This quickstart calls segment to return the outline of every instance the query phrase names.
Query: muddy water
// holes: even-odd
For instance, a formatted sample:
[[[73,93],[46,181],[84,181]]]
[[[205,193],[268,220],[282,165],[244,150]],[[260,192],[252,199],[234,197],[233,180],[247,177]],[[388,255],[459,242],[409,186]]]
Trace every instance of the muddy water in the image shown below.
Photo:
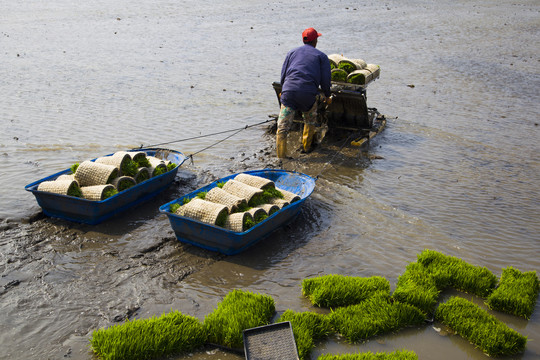
[[[534,1],[439,1],[359,2],[347,1],[298,1],[294,3],[243,2],[145,1],[140,4],[124,1],[77,4],[70,1],[22,2],[7,0],[0,5],[0,106],[2,175],[0,179],[0,300],[0,359],[92,359],[87,343],[92,330],[131,318],[145,318],[175,309],[202,319],[230,289],[240,288],[269,294],[275,299],[278,314],[290,308],[297,311],[314,310],[300,294],[300,282],[305,277],[334,273],[358,276],[384,275],[393,286],[404,269],[426,247],[487,267],[498,276],[504,266],[514,266],[524,271],[540,270],[540,214],[539,113],[540,94],[539,5]],[[272,138],[265,135],[266,126],[254,126],[199,154],[182,167],[173,186],[155,199],[97,227],[44,218],[32,195],[23,186],[83,160],[131,147],[173,141],[263,122],[278,110],[271,83],[278,80],[283,56],[298,43],[300,31],[312,25],[324,34],[318,46],[323,52],[363,58],[382,67],[381,78],[368,88],[368,105],[389,116],[388,127],[365,149],[341,148],[339,138],[309,156],[298,154],[283,167],[321,176],[314,192],[295,221],[245,253],[228,257],[176,242],[167,220],[156,209],[162,204],[222,176],[242,170],[276,166]],[[352,346],[336,336],[317,346],[312,354],[411,349],[422,359],[484,359],[484,355],[460,337],[451,335],[437,322],[431,326],[409,329]],[[525,353],[514,358],[533,359],[540,357],[540,318],[538,305],[529,322],[497,313],[497,317],[530,339]],[[167,144],[189,155],[222,139],[225,135]],[[181,358],[212,359],[242,359],[237,355],[210,348]],[[443,300],[454,293],[442,293]]]

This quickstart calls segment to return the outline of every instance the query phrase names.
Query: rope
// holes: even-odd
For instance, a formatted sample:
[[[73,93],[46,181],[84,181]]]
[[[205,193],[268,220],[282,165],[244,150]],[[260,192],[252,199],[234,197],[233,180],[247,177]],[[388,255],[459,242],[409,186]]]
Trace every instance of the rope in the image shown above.
[[[174,143],[192,140],[207,137],[218,135],[231,132],[238,132],[242,130],[244,130],[248,128],[261,125],[271,121],[274,121],[276,119],[269,119],[255,124],[249,125],[245,125],[244,127],[235,129],[222,131],[214,133],[187,138],[157,144],[151,145],[147,145],[141,144],[140,148],[146,147],[151,148]]]
[[[322,173],[323,173],[327,166],[331,164],[338,154],[340,154],[343,149],[346,145],[355,135],[354,133],[350,135],[349,135],[345,141],[344,141],[339,150],[335,152],[331,159],[324,164],[321,170],[315,177],[315,181],[317,181]]]

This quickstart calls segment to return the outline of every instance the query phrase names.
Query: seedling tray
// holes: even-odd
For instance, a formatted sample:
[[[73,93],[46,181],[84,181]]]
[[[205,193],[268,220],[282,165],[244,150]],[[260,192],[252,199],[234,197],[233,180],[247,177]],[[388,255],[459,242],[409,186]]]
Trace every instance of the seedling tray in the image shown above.
[[[289,321],[244,330],[243,335],[245,356],[246,360],[297,360],[299,359],[291,324]]]

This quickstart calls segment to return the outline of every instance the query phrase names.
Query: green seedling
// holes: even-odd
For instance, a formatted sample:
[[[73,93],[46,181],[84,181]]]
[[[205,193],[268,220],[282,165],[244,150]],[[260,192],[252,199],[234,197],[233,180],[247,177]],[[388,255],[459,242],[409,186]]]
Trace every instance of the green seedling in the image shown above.
[[[474,266],[465,262],[459,258],[448,256],[432,250],[424,250],[418,257],[418,263],[425,267],[428,272],[435,275],[435,280],[438,284],[439,290],[447,280],[449,285],[459,290],[477,295],[481,297],[487,297],[493,290],[497,282],[496,276],[485,267]]]
[[[181,205],[178,203],[173,203],[175,204],[171,204],[169,208],[170,208],[170,212],[172,213],[176,213],[176,212],[180,207]]]
[[[468,340],[487,354],[491,356],[508,355],[515,354],[521,352],[525,349],[527,338],[515,331],[486,311],[475,304],[465,299],[458,297],[452,297],[446,303],[440,304],[435,313],[435,318],[448,326],[460,335]]]
[[[324,307],[332,307],[345,306],[359,303],[370,297],[376,292],[384,291],[388,296],[390,292],[390,284],[385,278],[377,276],[367,278],[338,275],[325,275],[316,278],[304,279],[302,282],[302,291],[303,295],[308,297],[313,305]]]
[[[138,169],[138,167],[137,163],[132,160],[129,160],[121,164],[121,171],[123,175],[134,177],[137,173]]]
[[[407,303],[415,306],[422,310],[426,315],[432,313],[437,303],[440,291],[437,286],[437,284],[434,276],[430,273],[420,264],[415,262],[408,265],[405,272],[398,278],[395,291],[392,295],[394,299],[403,303]]]
[[[204,191],[197,193],[196,196],[197,197],[203,200],[206,198],[207,192],[208,191]]]
[[[167,165],[167,171],[170,171],[177,167],[177,164],[172,162],[169,162]]]
[[[535,307],[539,290],[539,280],[535,271],[527,272],[522,272],[512,267],[508,267],[503,270],[498,286],[488,298],[487,303],[490,308],[496,310],[501,311],[529,319]]]
[[[419,325],[424,323],[425,318],[423,313],[417,308],[411,305],[402,303],[396,301],[392,302],[387,293],[383,291],[358,304],[345,307],[341,307],[335,310],[329,315],[330,321],[334,329],[346,338],[352,343],[356,343],[374,336],[383,334],[397,330],[408,326]]]
[[[113,187],[113,188],[104,189],[106,190],[103,192],[102,199],[103,200],[107,199],[119,193],[117,189]]]
[[[240,290],[234,290],[227,294],[214,311],[206,316],[204,322],[204,328],[208,336],[208,342],[231,348],[243,348],[243,330],[260,326],[267,325],[275,312],[275,307],[274,300],[268,296]]]
[[[324,354],[318,357],[317,360],[417,360],[419,359],[416,353],[412,351],[406,350],[398,350],[388,353],[381,352],[375,353],[369,352],[353,354],[344,354],[338,355]]]
[[[314,342],[322,339],[328,336],[331,332],[331,327],[328,318],[324,315],[311,312],[306,312],[298,313],[291,310],[286,310],[279,318],[276,323],[289,321],[291,324],[300,360],[301,359],[309,359],[311,351],[314,346]]]
[[[204,345],[206,337],[202,324],[194,317],[184,315],[177,311],[173,311],[158,318],[154,317],[147,319],[139,319],[127,322],[107,328],[93,331],[90,342],[92,350],[100,359],[111,360],[149,359],[192,351]]]

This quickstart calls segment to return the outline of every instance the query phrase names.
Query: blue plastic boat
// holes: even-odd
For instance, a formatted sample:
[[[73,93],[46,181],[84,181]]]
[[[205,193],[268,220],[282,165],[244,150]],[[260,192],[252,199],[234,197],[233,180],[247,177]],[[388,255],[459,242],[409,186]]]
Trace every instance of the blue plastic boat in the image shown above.
[[[315,178],[301,173],[282,170],[266,169],[262,170],[245,171],[246,174],[263,177],[272,180],[278,188],[298,194],[301,199],[284,207],[267,218],[244,232],[234,232],[230,230],[198,221],[190,218],[170,213],[170,206],[176,203],[183,204],[184,198],[194,198],[198,192],[204,192],[216,187],[218,183],[227,181],[234,178],[237,174],[229,175],[184,196],[161,206],[159,211],[167,215],[178,240],[187,243],[228,255],[238,254],[267,236],[293,219],[299,212],[303,203],[313,192],[315,185]]]
[[[36,199],[44,214],[53,217],[81,223],[94,225],[102,222],[119,213],[124,211],[133,206],[142,202],[150,199],[168,187],[174,180],[179,168],[187,158],[182,153],[174,150],[152,148],[136,149],[144,152],[149,156],[154,156],[178,164],[175,168],[161,175],[149,179],[102,201],[92,201],[75,197],[47,192],[37,190],[39,183],[46,181],[52,181],[61,175],[72,173],[69,168],[25,186],[25,190],[32,192]]]

